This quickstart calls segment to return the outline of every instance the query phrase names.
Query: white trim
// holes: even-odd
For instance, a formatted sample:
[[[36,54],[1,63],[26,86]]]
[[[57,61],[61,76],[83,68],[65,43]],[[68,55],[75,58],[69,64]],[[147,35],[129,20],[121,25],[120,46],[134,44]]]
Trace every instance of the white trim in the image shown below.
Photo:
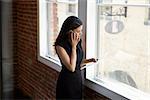
[[[96,5],[103,6],[122,6],[129,7],[127,6],[138,7],[150,7],[150,4],[130,4],[116,3],[99,3]]]
[[[45,9],[46,11],[47,9],[46,8],[46,4],[41,0],[39,2],[39,37],[38,35],[39,39],[38,42],[39,40],[39,45],[38,43],[39,47],[39,52],[40,50],[39,54],[40,53],[39,55],[43,55],[47,54],[47,33],[46,35],[47,31],[47,25],[46,27],[47,23],[46,25],[47,20],[46,22],[47,17]]]
[[[38,61],[39,61],[50,67],[55,70],[59,72],[61,71],[61,64],[52,59],[51,59],[47,57],[43,57],[38,55]]]
[[[110,99],[115,100],[129,100],[120,95],[115,93],[116,92],[113,92],[110,90],[104,87],[103,85],[97,83],[99,82],[96,81],[92,78],[88,79],[86,79],[85,82],[85,86],[86,86],[95,91],[98,93],[99,93],[105,96]],[[100,82],[103,83],[103,82],[104,81]]]
[[[96,23],[97,25],[96,20],[96,0],[92,1],[94,0],[88,0],[87,3],[87,18],[86,22],[87,20],[87,24],[86,31],[87,29],[86,34],[86,58],[96,58],[95,52],[96,50],[96,45],[93,44],[97,44],[96,43],[97,38],[96,40],[96,34],[93,33],[96,33]],[[91,77],[93,78],[95,70],[94,72],[94,66],[91,66],[86,69],[86,73],[89,73],[87,74],[86,75],[86,79],[87,77]],[[94,40],[96,41],[91,41]],[[93,49],[88,49],[91,48]]]
[[[134,88],[128,86],[128,85],[121,83],[120,83],[116,81],[111,80],[111,83],[110,80],[104,79],[99,79],[101,78],[95,79],[97,78],[93,79],[95,78],[88,78],[88,80],[86,80],[85,85],[88,86],[90,85],[92,88],[93,89],[99,93],[100,93],[109,98],[113,100],[119,100],[117,99],[122,100],[122,99],[124,100],[126,97],[126,99],[135,100],[149,100],[150,96],[148,93],[145,93],[141,91]],[[95,84],[92,83],[92,82],[97,83]],[[93,84],[93,86],[91,85]],[[109,89],[109,93],[108,91]]]

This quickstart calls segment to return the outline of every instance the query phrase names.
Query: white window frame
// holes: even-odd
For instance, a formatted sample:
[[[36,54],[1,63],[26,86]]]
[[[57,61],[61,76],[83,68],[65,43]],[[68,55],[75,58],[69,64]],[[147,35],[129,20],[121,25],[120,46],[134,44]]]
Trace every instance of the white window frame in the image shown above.
[[[38,3],[39,7],[38,9],[39,13],[38,12],[39,16],[38,14],[39,18],[39,22],[38,26],[39,24],[38,29],[39,29],[38,32],[39,32],[38,37],[38,61],[39,61],[50,67],[59,72],[60,72],[61,68],[61,66],[60,62],[55,61],[57,60],[52,59],[46,55],[48,54],[47,51],[48,53],[47,49],[48,51],[47,43],[48,39],[47,41],[47,27],[44,27],[47,25],[46,21],[47,17],[46,17],[47,15],[45,11],[47,8],[47,6],[44,0],[39,0],[39,5]]]
[[[92,66],[87,66],[86,71],[86,76],[85,85],[94,90],[113,100],[124,100],[128,99],[135,100],[148,100],[150,97],[150,95],[143,93],[139,90],[134,89],[132,88],[128,88],[125,84],[124,87],[118,87],[124,84],[120,84],[119,86],[116,86],[116,84],[110,83],[110,81],[105,80],[101,78],[102,79],[99,79],[95,78],[95,69],[94,65]],[[97,36],[91,33],[97,33],[97,27],[98,21],[95,21],[98,19],[94,16],[97,16],[97,12],[96,5],[97,2],[92,0],[88,0],[87,5],[87,29],[86,27],[87,33],[94,35],[93,36],[87,35],[86,36],[86,56],[87,58],[92,57],[96,57],[95,52],[97,49],[96,50],[96,45],[91,45],[94,44],[95,44],[97,37]],[[98,5],[112,5],[119,6],[130,6],[146,7],[144,6],[150,7],[150,5],[148,4],[128,4],[112,3],[108,3],[102,4],[98,3]],[[91,11],[91,8],[93,12],[88,12],[89,11]],[[95,48],[93,49],[88,49],[90,48]],[[95,40],[95,41],[91,41],[91,40]]]

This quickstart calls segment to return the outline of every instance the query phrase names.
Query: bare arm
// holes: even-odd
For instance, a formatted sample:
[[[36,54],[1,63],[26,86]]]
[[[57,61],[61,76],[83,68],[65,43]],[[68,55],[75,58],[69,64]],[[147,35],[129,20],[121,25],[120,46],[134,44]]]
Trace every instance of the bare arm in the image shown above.
[[[62,62],[67,68],[69,70],[72,72],[76,71],[75,70],[76,64],[77,55],[76,57],[76,47],[72,48],[71,58],[70,56],[69,58],[69,56],[65,50],[65,49],[60,46],[56,46],[56,49],[59,56],[62,61]]]
[[[70,58],[69,56],[64,48],[60,46],[56,46],[56,49],[59,56],[62,62],[66,67],[66,68],[72,72],[76,71],[75,70],[76,64],[77,59],[76,46],[80,39],[78,35],[77,37],[77,34],[73,33],[72,35],[71,33],[71,41],[70,41],[72,46],[72,50]]]

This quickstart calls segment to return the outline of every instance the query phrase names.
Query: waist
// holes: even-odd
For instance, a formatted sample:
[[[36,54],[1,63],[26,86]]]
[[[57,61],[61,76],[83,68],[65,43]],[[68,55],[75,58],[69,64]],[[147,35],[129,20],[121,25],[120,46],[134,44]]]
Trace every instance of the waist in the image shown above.
[[[70,73],[76,73],[77,72],[78,73],[82,71],[78,68],[76,68],[74,72],[72,72],[63,66],[61,71],[64,72],[64,71]]]

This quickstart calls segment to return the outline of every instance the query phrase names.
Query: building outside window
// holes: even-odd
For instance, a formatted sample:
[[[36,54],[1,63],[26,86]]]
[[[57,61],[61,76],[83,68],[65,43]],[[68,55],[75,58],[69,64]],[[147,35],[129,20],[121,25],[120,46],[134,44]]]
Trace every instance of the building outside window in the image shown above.
[[[68,4],[68,12],[66,13],[76,13],[76,5],[74,4]]]
[[[54,59],[58,60],[58,58],[55,52],[53,44],[54,44],[56,38],[59,33],[61,26],[63,22],[67,17],[72,15],[77,16],[78,16],[78,4],[77,0],[72,1],[68,0],[54,0],[56,1],[47,2],[47,12],[48,16],[47,14],[48,24],[47,22],[48,26],[47,24],[48,28],[47,32],[48,40],[48,56]],[[67,12],[69,13],[66,13]]]
[[[92,78],[96,81],[102,81],[107,83],[105,84],[116,84],[118,88],[126,87],[129,89],[135,90],[135,92],[140,92],[146,95],[150,95],[150,33],[150,25],[146,25],[144,24],[145,18],[146,15],[149,19],[149,11],[150,5],[148,5],[150,0],[98,0],[96,4],[96,15],[97,17],[95,23],[95,33],[92,33],[92,36],[87,30],[87,41],[91,40],[92,38],[95,40],[92,45],[89,41],[88,43],[86,48],[91,50],[87,50],[87,55],[96,57],[99,59],[99,63],[93,65],[94,69],[91,68],[87,68],[87,73],[88,75],[86,76],[89,80],[92,75],[94,76]],[[93,32],[89,30],[91,29],[86,29],[90,32]],[[91,27],[90,24],[88,28]],[[93,73],[90,71],[93,70]],[[91,49],[92,47],[93,49],[92,51]],[[93,45],[95,46],[90,46]]]

